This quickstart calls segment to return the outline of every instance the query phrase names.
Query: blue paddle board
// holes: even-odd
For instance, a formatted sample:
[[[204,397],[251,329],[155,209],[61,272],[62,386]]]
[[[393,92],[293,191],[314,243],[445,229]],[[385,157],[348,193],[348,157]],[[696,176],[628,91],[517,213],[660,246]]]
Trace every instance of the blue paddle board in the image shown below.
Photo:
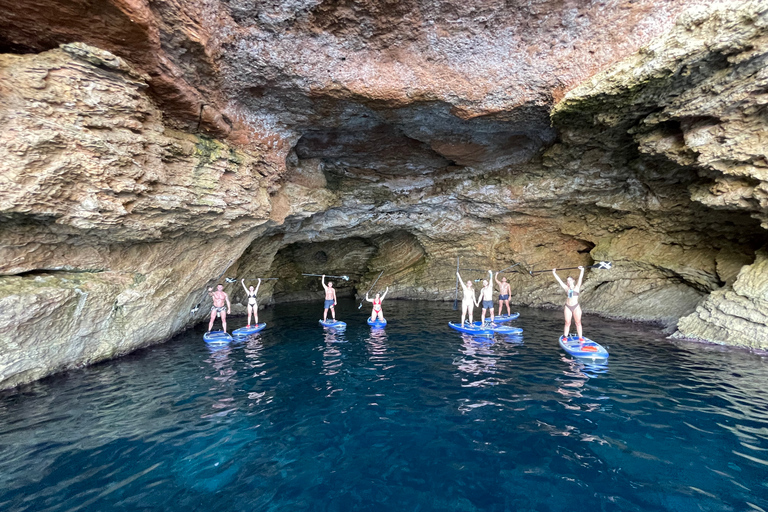
[[[519,313],[517,312],[510,315],[496,315],[494,318],[494,322],[497,323],[501,323],[511,321],[516,319],[519,317]]]
[[[480,327],[476,325],[467,323],[463,325],[459,324],[460,323],[449,322],[449,326],[455,330],[460,332],[469,334],[473,335],[490,336],[494,334],[493,330],[489,328]]]
[[[370,317],[367,320],[368,325],[375,328],[381,328],[386,327],[387,323],[386,319],[382,320],[376,319],[372,321]]]
[[[610,356],[608,352],[604,347],[586,337],[582,343],[579,340],[577,335],[571,335],[567,338],[561,336],[559,340],[560,346],[569,354],[575,357],[582,358],[587,358],[595,360],[599,359],[601,360],[606,359]]]
[[[209,332],[206,332],[203,337],[205,342],[210,343],[224,343],[228,342],[233,341],[232,336],[222,331],[213,331]]]
[[[339,321],[327,320],[325,323],[323,320],[319,320],[320,325],[321,325],[326,328],[341,329],[345,329],[347,324],[345,322]]]
[[[515,327],[509,326],[493,323],[487,322],[483,325],[481,325],[481,321],[478,321],[471,324],[478,328],[488,329],[496,333],[508,335],[517,335],[522,334],[523,330],[522,328]]]
[[[244,327],[237,329],[233,331],[233,335],[237,337],[243,337],[251,335],[261,331],[266,327],[266,323],[259,323],[261,324],[256,324],[249,327]]]

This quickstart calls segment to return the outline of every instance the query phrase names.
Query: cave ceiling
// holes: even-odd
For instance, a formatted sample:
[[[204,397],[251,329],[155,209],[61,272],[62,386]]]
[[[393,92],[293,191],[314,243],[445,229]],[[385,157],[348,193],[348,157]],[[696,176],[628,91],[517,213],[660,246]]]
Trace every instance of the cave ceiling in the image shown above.
[[[185,129],[198,130],[244,145],[259,144],[277,148],[283,159],[294,149],[299,158],[322,159],[330,169],[362,169],[386,175],[425,174],[456,166],[492,171],[527,161],[557,139],[549,118],[550,106],[575,84],[629,54],[670,27],[679,12],[700,0],[537,0],[486,0],[475,2],[424,0],[379,0],[345,1],[173,0],[151,1],[30,0],[20,5],[12,0],[0,0],[0,46],[14,52],[33,52],[53,48],[62,43],[82,41],[114,52],[146,74],[152,94],[170,121]]]

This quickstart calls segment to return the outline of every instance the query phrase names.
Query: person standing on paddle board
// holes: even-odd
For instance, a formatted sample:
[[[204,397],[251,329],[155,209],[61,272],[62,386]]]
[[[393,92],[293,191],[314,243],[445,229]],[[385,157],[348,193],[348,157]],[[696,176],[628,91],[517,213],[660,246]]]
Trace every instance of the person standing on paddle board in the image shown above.
[[[576,326],[580,343],[584,341],[581,322],[582,312],[579,302],[580,287],[581,287],[585,268],[579,265],[580,274],[577,284],[572,277],[568,276],[565,284],[558,276],[555,269],[552,270],[554,277],[560,285],[567,293],[567,297],[564,310],[565,325],[564,328],[564,338],[568,337],[572,318]]]
[[[511,286],[507,281],[506,277],[502,277],[501,281],[498,280],[498,272],[495,277],[495,280],[499,287],[498,312],[497,316],[502,316],[502,306],[506,305],[508,315],[511,315],[511,311],[509,303],[509,299],[511,294]]]
[[[475,299],[475,294],[472,281],[468,280],[465,285],[458,271],[456,274],[462,287],[464,293],[462,303],[462,310],[461,325],[464,325],[466,316],[470,317],[468,322],[473,323],[473,309],[476,304]]]
[[[244,279],[241,279],[241,283],[245,291],[248,298],[248,302],[247,307],[248,315],[247,328],[250,328],[250,322],[251,316],[253,313],[254,321],[254,325],[258,325],[258,307],[256,298],[261,283],[261,279],[259,277],[256,289],[252,286],[246,288],[244,281]]]
[[[494,322],[493,290],[493,286],[492,282],[493,278],[493,272],[489,269],[489,280],[483,280],[483,287],[480,292],[476,305],[480,306],[480,301],[482,301],[481,319],[481,323],[485,323],[485,315],[488,310],[490,313],[490,321]]]
[[[223,332],[227,333],[226,315],[231,312],[231,305],[227,294],[223,290],[223,285],[219,284],[218,283],[216,292],[209,286],[208,293],[212,298],[213,302],[213,306],[211,309],[211,314],[208,331],[211,332],[214,323],[217,316],[221,317]]]
[[[336,292],[331,281],[326,285],[324,280],[326,275],[322,275],[321,279],[321,283],[325,291],[324,313],[323,318],[323,322],[327,322],[327,316],[329,308],[332,315],[333,320],[336,321],[335,316],[335,312],[334,307],[337,303]]]
[[[378,292],[373,299],[368,298],[368,293],[366,293],[365,300],[373,304],[371,316],[370,318],[372,322],[377,319],[383,322],[384,320],[382,308],[382,303],[385,297],[388,292],[388,286],[382,296]]]

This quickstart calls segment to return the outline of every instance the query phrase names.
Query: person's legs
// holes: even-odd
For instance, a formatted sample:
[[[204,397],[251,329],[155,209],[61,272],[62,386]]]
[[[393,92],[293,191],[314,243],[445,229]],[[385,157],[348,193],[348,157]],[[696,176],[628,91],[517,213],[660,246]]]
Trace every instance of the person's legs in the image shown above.
[[[335,315],[335,311],[334,306],[331,306],[330,309],[332,316],[333,320],[336,321]]]
[[[498,305],[498,312],[497,316],[500,316],[502,313],[502,307],[503,301],[500,299],[499,298]]]
[[[491,306],[489,309],[491,321],[493,323],[495,319],[494,310],[492,303],[488,304]]]
[[[247,327],[250,327],[251,321],[251,317],[253,309],[252,305],[249,304],[247,307]]]
[[[507,314],[510,315],[511,315],[511,311],[509,301],[508,299],[504,301],[505,306],[506,304]]]
[[[462,305],[461,325],[464,325],[466,316],[468,312],[468,306],[465,300],[464,302],[463,300]]]
[[[208,332],[211,332],[216,316],[216,310],[212,308],[211,313],[210,321],[209,323]]]
[[[258,323],[258,304],[254,304],[252,308],[253,310],[254,321],[254,325],[257,325]]]
[[[223,330],[226,334],[227,330],[226,315],[226,310],[225,310],[221,312],[221,317],[223,328]]]
[[[485,321],[486,309],[486,308],[482,308],[481,311],[481,322],[483,325]]]
[[[581,322],[582,312],[580,305],[575,308],[573,312],[573,317],[576,327],[577,331],[580,341],[584,340],[583,339],[582,324]]]
[[[564,327],[564,336],[567,337],[569,333],[572,315],[572,313],[570,309],[566,306],[564,309],[565,326]]]
[[[384,321],[383,310],[379,310],[381,311],[378,311],[377,316],[380,321]]]
[[[326,308],[324,309],[323,318],[323,322],[326,322],[327,320],[328,308]]]

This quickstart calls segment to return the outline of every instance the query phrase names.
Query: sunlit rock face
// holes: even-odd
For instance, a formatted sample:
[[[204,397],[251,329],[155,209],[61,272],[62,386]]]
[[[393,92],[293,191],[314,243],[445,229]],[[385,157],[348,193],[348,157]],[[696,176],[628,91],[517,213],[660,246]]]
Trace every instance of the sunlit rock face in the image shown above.
[[[207,287],[222,282],[234,300],[234,312],[244,312],[241,284],[224,278],[278,277],[260,288],[260,303],[321,299],[319,279],[301,273],[343,275],[349,280],[334,278],[340,296],[364,293],[383,270],[377,290],[389,287],[390,298],[454,300],[457,262],[464,279],[484,279],[485,271],[522,263],[507,274],[516,304],[560,308],[564,299],[550,272],[532,275],[527,271],[613,261],[614,269],[588,271],[581,298],[586,313],[660,323],[677,336],[765,348],[768,301],[762,289],[766,218],[765,98],[768,9],[765,2],[621,1],[354,2],[230,0],[140,2],[112,0],[95,7],[85,0],[0,2],[0,149],[0,310],[11,313],[0,318],[0,387],[14,386],[59,370],[112,357],[164,339],[208,316]]]

